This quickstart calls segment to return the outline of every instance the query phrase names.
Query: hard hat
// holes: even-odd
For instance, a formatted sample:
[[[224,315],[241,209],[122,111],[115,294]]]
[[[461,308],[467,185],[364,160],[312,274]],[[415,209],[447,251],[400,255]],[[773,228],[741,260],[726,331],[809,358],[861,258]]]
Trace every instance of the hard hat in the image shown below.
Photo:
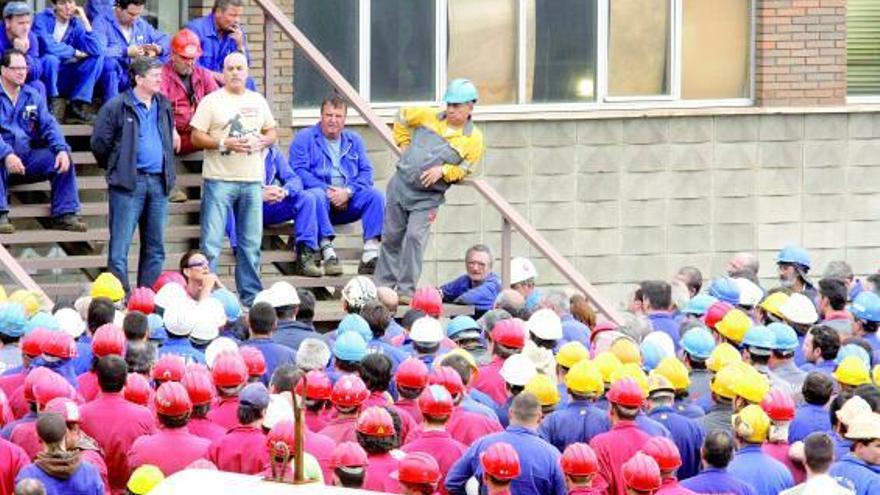
[[[282,280],[274,283],[270,288],[273,292],[275,294],[273,307],[283,307],[296,306],[302,303],[296,288],[289,282]]]
[[[449,322],[446,332],[449,338],[455,340],[462,338],[479,338],[482,330],[478,323],[474,319],[467,315],[458,315]]]
[[[39,298],[32,292],[22,289],[17,289],[10,294],[6,302],[16,302],[21,304],[25,311],[26,318],[29,318],[35,314],[40,310],[41,304]]]
[[[675,344],[671,337],[666,332],[655,330],[646,335],[642,340],[642,343],[647,342],[658,345],[662,352],[663,356],[674,356],[676,352]]]
[[[35,384],[43,380],[48,376],[56,373],[50,369],[42,366],[33,368],[28,371],[24,381],[23,388],[24,397],[26,402],[31,403],[36,401],[33,388],[34,388]]]
[[[61,397],[71,399],[75,399],[77,395],[76,391],[66,379],[60,375],[54,372],[40,377],[40,379],[34,382],[32,386],[32,391],[34,399],[40,409],[44,408],[47,403],[53,399]]]
[[[168,337],[164,325],[162,317],[155,313],[147,315],[147,319],[149,330],[148,339],[158,345],[160,345],[166,341]]]
[[[247,368],[249,377],[261,377],[267,372],[267,366],[265,358],[262,351],[252,346],[242,346],[239,350]]]
[[[757,305],[767,312],[779,318],[783,318],[783,314],[780,310],[783,305],[788,301],[789,295],[784,292],[777,292],[767,295],[762,302]]]
[[[267,436],[267,443],[272,457],[279,454],[286,452],[292,455],[295,449],[296,437],[296,429],[294,421],[286,418],[275,423],[271,428]]]
[[[32,358],[37,357],[42,353],[42,349],[43,343],[51,332],[46,329],[38,328],[23,336],[20,342],[21,352],[26,355]]]
[[[46,335],[41,347],[41,353],[50,356],[62,359],[70,359],[76,356],[76,344],[73,338],[69,335],[65,333],[56,331],[49,331]]]
[[[409,335],[410,339],[414,342],[430,345],[440,343],[444,337],[444,332],[440,323],[436,318],[429,316],[425,316],[416,320],[412,326]]]
[[[706,362],[707,368],[716,373],[729,364],[742,361],[741,353],[729,343],[722,343],[715,348]]]
[[[764,292],[762,288],[750,280],[745,278],[735,278],[733,279],[738,286],[740,294],[739,299],[739,305],[749,307],[753,307],[759,304],[763,298]]]
[[[350,280],[344,287],[342,291],[342,298],[349,306],[356,307],[362,307],[368,302],[376,299],[377,295],[376,287],[370,278],[363,276],[356,276]]]
[[[447,389],[440,385],[430,385],[424,389],[417,400],[417,404],[419,409],[423,415],[433,417],[446,417],[452,414],[454,407],[453,398]]]
[[[623,364],[632,363],[639,365],[642,363],[642,358],[639,347],[633,340],[627,337],[616,339],[611,346],[610,350]]]
[[[872,409],[865,399],[856,395],[847,400],[839,410],[835,413],[837,420],[847,426],[853,423],[856,418],[860,417],[872,412]]]
[[[720,277],[713,280],[710,285],[707,293],[721,301],[734,305],[740,304],[740,289],[738,284],[731,277]]]
[[[643,360],[642,367],[647,371],[653,370],[666,355],[657,343],[644,341],[640,345],[640,350]]]
[[[280,299],[274,290],[270,287],[271,288],[266,288],[258,292],[254,297],[253,304],[258,304],[263,303],[267,304],[273,308],[282,306],[279,302]]]
[[[855,440],[874,440],[880,438],[880,414],[872,412],[855,418],[849,426],[848,424],[847,432],[844,436],[848,439]]]
[[[670,395],[674,395],[675,388],[670,380],[663,375],[654,370],[649,375],[647,379],[648,387],[648,394],[651,395],[662,393],[666,393]]]
[[[243,358],[237,351],[236,353],[222,353],[216,359],[212,368],[212,378],[215,386],[223,388],[234,388],[242,385],[248,380],[248,370]]]
[[[491,337],[493,342],[512,349],[522,349],[525,344],[525,328],[522,321],[516,318],[509,318],[497,322],[491,332]]]
[[[372,437],[379,437],[381,438],[394,436],[395,430],[392,418],[387,410],[381,407],[375,406],[371,406],[360,412],[357,418],[355,428],[357,432]]]
[[[513,446],[505,442],[495,442],[486,449],[480,456],[480,461],[484,471],[494,478],[501,480],[512,480],[518,477],[521,471],[519,457]]]
[[[212,340],[217,337],[220,328],[227,324],[228,320],[222,302],[215,298],[211,297],[207,297],[197,302],[196,309],[198,313],[196,327],[191,336],[200,340]],[[199,329],[197,324],[201,321],[209,323],[213,329],[212,333],[217,332],[213,336],[203,335],[201,338],[197,333]]]
[[[728,339],[736,343],[741,343],[747,331],[752,327],[753,323],[746,313],[738,309],[731,309],[716,326],[716,330],[722,335]]]
[[[856,319],[872,322],[880,322],[880,297],[872,291],[862,291],[855,297],[850,306],[850,311]]]
[[[600,372],[605,383],[610,383],[612,374],[624,365],[616,355],[609,351],[605,351],[596,355],[593,361]]]
[[[560,347],[556,355],[556,360],[559,365],[565,368],[571,368],[576,363],[583,360],[589,359],[589,352],[583,344],[577,341],[570,341]]]
[[[554,406],[559,403],[560,399],[559,391],[549,376],[541,374],[535,374],[525,386],[524,391],[531,393],[537,398],[541,406]]]
[[[355,442],[343,442],[336,445],[331,455],[330,464],[332,468],[349,467],[359,467],[366,466],[368,462],[367,454],[359,444]]]
[[[710,388],[713,393],[723,398],[733,400],[736,394],[733,390],[734,382],[742,378],[744,371],[740,365],[745,364],[740,361],[735,361],[726,365],[717,371],[711,382]]]
[[[236,321],[241,315],[242,311],[240,303],[238,299],[229,289],[223,288],[218,288],[211,293],[210,297],[214,298],[220,301],[223,306],[227,321]]]
[[[42,311],[39,311],[29,318],[25,326],[27,332],[39,327],[46,328],[50,330],[60,330],[59,324],[56,318],[50,313]]]
[[[388,474],[392,479],[396,479],[403,483],[432,485],[436,483],[441,479],[442,475],[440,468],[436,460],[429,454],[422,452],[408,452],[399,463],[398,469]]]
[[[560,460],[561,467],[564,473],[571,476],[590,476],[598,473],[599,468],[597,456],[591,447],[585,443],[577,442],[568,445],[565,449]]]
[[[155,294],[151,288],[145,287],[138,287],[131,290],[131,292],[127,306],[128,311],[139,311],[145,314],[152,314],[155,310]]]
[[[66,307],[57,310],[54,314],[54,316],[60,330],[70,335],[75,339],[79,338],[85,331],[87,325],[78,312],[72,308]]]
[[[445,387],[453,396],[464,392],[465,388],[460,374],[453,368],[446,366],[441,366],[434,369],[429,376],[429,384],[433,385],[436,384]]]
[[[707,294],[701,294],[696,295],[689,300],[686,306],[682,310],[683,313],[698,316],[704,315],[710,306],[719,300],[715,297]]]
[[[215,389],[210,372],[206,370],[198,371],[192,370],[188,370],[183,378],[182,383],[186,389],[192,403],[195,406],[210,404],[213,400],[215,396]]]
[[[177,382],[165,382],[159,386],[155,395],[155,404],[157,413],[165,416],[176,417],[183,416],[192,412],[193,405],[184,386]]]
[[[163,319],[164,326],[168,333],[180,337],[185,337],[190,335],[195,325],[195,319],[193,316],[196,306],[193,300],[187,299],[181,299],[164,308]]]
[[[645,391],[641,385],[633,378],[625,377],[618,380],[612,384],[611,388],[606,396],[608,401],[614,404],[626,407],[638,408],[643,406],[645,401],[646,395]]]
[[[709,307],[703,317],[704,323],[711,329],[715,329],[717,324],[721,321],[726,314],[733,309],[732,305],[723,301],[718,301]]]
[[[219,355],[226,352],[238,353],[239,348],[235,341],[228,337],[219,337],[213,340],[205,349],[205,360],[208,368],[213,368],[214,363]]]
[[[57,414],[63,418],[66,423],[80,423],[81,419],[80,410],[76,402],[72,399],[64,397],[58,397],[49,401],[44,408],[44,412]]]
[[[755,404],[760,404],[770,391],[770,384],[767,376],[759,372],[752,366],[743,364],[743,375],[730,386],[735,395]]]
[[[836,367],[833,376],[839,383],[856,387],[863,384],[871,383],[870,371],[863,361],[858,356],[848,356]]]
[[[358,333],[350,332],[338,335],[333,347],[333,354],[336,358],[344,361],[357,362],[361,361],[367,352],[367,345],[363,338]]]
[[[716,344],[710,331],[703,327],[695,327],[686,331],[680,340],[680,344],[682,348],[691,358],[699,360],[707,360],[715,348]]]
[[[846,358],[850,356],[855,356],[863,361],[866,367],[870,367],[871,362],[871,358],[867,351],[862,347],[856,344],[847,344],[841,347],[835,359],[835,364],[839,364]]]
[[[543,308],[534,312],[527,321],[526,326],[530,333],[536,337],[543,340],[554,341],[562,338],[562,323],[560,318],[552,309]]]
[[[506,383],[516,386],[525,386],[537,373],[534,363],[528,358],[521,354],[513,354],[504,361],[499,373]]]
[[[123,330],[110,323],[106,323],[98,328],[95,332],[92,339],[91,348],[94,356],[99,358],[109,355],[125,356],[126,348],[126,339]]]
[[[403,387],[417,390],[426,387],[428,382],[428,368],[422,361],[414,357],[410,357],[401,363],[398,367],[395,375],[396,381],[398,387]]]
[[[791,352],[797,349],[800,345],[795,330],[787,324],[779,322],[774,322],[766,326],[773,333],[775,344],[774,350],[786,352]]]
[[[678,448],[674,442],[668,438],[660,436],[653,436],[642,447],[641,451],[651,457],[656,461],[661,472],[671,472],[677,470],[682,464],[681,456]]]
[[[134,495],[145,495],[149,493],[166,478],[157,466],[148,464],[144,464],[135,469],[132,473],[127,483],[126,488]]]
[[[153,369],[151,375],[154,381],[173,381],[178,382],[182,380],[186,371],[186,365],[183,357],[175,354],[167,354],[160,356]]]
[[[780,389],[773,389],[766,396],[760,405],[772,421],[791,421],[795,415],[795,404],[790,394]]]
[[[475,376],[479,374],[479,368],[473,355],[469,352],[460,347],[456,347],[441,355],[436,356],[432,364],[433,369],[440,367],[447,357],[454,356],[458,356],[462,357],[473,371],[473,375]]]
[[[152,286],[153,291],[158,295],[162,288],[169,283],[173,283],[177,285],[182,289],[186,287],[187,283],[185,278],[179,271],[166,271],[161,273]]]
[[[20,337],[25,334],[27,321],[27,318],[24,306],[17,302],[7,302],[0,305],[0,333],[12,338]]]
[[[772,330],[765,326],[759,325],[754,325],[746,332],[741,345],[748,347],[750,353],[758,355],[769,355],[776,346],[775,335]]]
[[[637,491],[652,493],[661,487],[662,483],[660,469],[656,461],[651,457],[642,452],[638,452],[625,463],[624,463],[621,469],[623,480],[626,486]]]
[[[410,304],[411,309],[419,310],[434,318],[439,318],[442,313],[443,307],[442,297],[439,291],[432,286],[424,286],[416,289]]]
[[[358,407],[369,397],[370,393],[363,381],[357,375],[342,375],[334,385],[331,394],[330,400],[334,405],[342,407]]]
[[[538,274],[533,263],[529,259],[522,257],[516,257],[511,260],[511,267],[510,284],[512,285],[524,282],[528,280],[537,278]]]
[[[448,104],[457,104],[477,101],[479,96],[476,86],[469,80],[462,78],[458,78],[451,81],[447,87],[444,97],[444,101]]]
[[[672,355],[663,359],[653,371],[668,379],[676,390],[687,390],[690,384],[689,372],[686,366],[679,360]]]
[[[748,443],[759,444],[766,441],[771,421],[769,417],[759,405],[750,404],[732,416],[732,421],[734,433]]]
[[[164,310],[173,305],[179,304],[183,301],[190,299],[183,286],[175,282],[165,283],[156,293],[154,300],[154,305],[163,309]]]
[[[777,263],[788,263],[801,265],[803,267],[808,271],[811,266],[811,259],[809,253],[804,248],[793,245],[789,245],[782,248],[777,255],[776,260]]]
[[[307,384],[305,388],[304,395],[306,399],[315,400],[329,400],[332,394],[333,384],[329,377],[325,372],[318,370],[310,370],[305,376]],[[295,391],[299,394],[303,394],[303,380],[297,383]]]
[[[125,296],[125,291],[122,284],[116,276],[109,272],[103,272],[96,278],[91,287],[90,296],[93,298],[104,297],[109,299],[114,302],[122,300]]]
[[[583,394],[594,394],[600,397],[604,391],[604,383],[602,374],[595,362],[587,360],[581,360],[574,364],[569,370],[565,377],[565,384],[566,388],[576,393]]]
[[[368,322],[364,318],[357,314],[348,314],[341,320],[337,329],[337,337],[347,333],[354,333],[360,336],[365,343],[370,341],[374,338]]]
[[[810,299],[802,294],[795,293],[790,295],[787,301],[780,307],[780,311],[784,318],[791,322],[799,324],[814,324],[819,318],[818,314],[814,305]]]

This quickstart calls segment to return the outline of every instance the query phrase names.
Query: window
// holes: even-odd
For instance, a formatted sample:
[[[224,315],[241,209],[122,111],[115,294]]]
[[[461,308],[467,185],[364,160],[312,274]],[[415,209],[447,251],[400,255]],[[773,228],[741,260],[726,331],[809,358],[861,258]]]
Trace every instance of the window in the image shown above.
[[[608,79],[608,92],[610,96],[636,97],[668,94],[670,89],[669,79],[671,51],[670,43],[671,35],[671,6],[669,0],[614,0],[610,5],[610,17],[608,51],[609,68]]]
[[[750,90],[749,70],[750,66],[750,0],[683,0],[682,41],[682,99],[748,98]]]
[[[370,78],[371,100],[376,101],[426,101],[433,100],[435,95],[435,8],[430,1],[396,0],[372,0],[370,10]]]
[[[847,78],[848,92],[849,96],[880,96],[880,4],[875,0],[848,0],[847,5]]]

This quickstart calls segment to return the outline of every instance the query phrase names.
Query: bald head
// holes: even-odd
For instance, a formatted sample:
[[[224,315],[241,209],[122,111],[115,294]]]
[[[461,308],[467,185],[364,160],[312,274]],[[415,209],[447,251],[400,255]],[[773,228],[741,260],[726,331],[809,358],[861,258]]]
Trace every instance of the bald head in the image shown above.
[[[247,59],[244,53],[235,51],[225,57],[223,67],[224,87],[229,91],[237,94],[245,92],[245,84],[248,77],[249,71]]]
[[[396,314],[399,304],[399,298],[397,293],[392,289],[388,287],[377,287],[377,298],[379,302],[389,310],[392,314]]]
[[[525,299],[520,293],[513,289],[503,289],[496,298],[494,304],[494,309],[502,309],[515,316],[519,315],[525,307]]]
[[[745,271],[757,275],[759,270],[759,262],[757,256],[749,252],[738,252],[728,261],[726,269],[727,273],[732,276],[737,273]]]

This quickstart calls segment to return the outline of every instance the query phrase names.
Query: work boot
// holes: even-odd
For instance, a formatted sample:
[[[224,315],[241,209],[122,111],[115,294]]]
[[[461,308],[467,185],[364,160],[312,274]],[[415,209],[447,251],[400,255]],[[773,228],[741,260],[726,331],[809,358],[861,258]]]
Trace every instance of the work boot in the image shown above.
[[[50,110],[52,114],[56,121],[60,123],[64,121],[65,117],[66,107],[66,103],[64,99],[59,97],[55,97],[50,99]]]
[[[377,257],[374,257],[367,261],[366,262],[362,261],[360,262],[358,268],[358,275],[373,275],[376,267]]]
[[[0,234],[11,234],[15,233],[15,227],[10,221],[8,214],[8,212],[0,212]]]
[[[300,249],[298,250],[297,257],[294,263],[294,274],[309,277],[321,277],[323,274],[321,270],[317,265],[315,260],[316,256],[314,251],[305,246],[300,246]]]
[[[339,276],[343,274],[343,268],[337,256],[333,256],[323,261],[324,273],[328,276]]]
[[[69,113],[65,119],[65,124],[93,125],[95,120],[95,114],[89,112],[88,104],[80,101],[72,101],[69,107]]]
[[[185,202],[189,199],[186,194],[182,189],[178,187],[174,187],[169,194],[169,202],[176,203],[181,203]]]
[[[75,232],[86,232],[88,229],[87,225],[73,213],[66,213],[68,214],[63,214],[57,217],[53,217],[51,223],[51,228],[55,230],[59,230]]]

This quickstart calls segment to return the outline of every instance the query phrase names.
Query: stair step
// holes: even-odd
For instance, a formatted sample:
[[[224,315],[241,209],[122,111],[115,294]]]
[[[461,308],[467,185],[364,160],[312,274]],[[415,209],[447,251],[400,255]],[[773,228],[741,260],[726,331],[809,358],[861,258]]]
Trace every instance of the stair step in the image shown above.
[[[27,205],[12,205],[9,213],[11,218],[22,218],[49,217],[51,208],[50,204],[31,204]],[[109,207],[106,201],[102,202],[90,202],[82,203],[81,208],[80,215],[85,216],[103,216],[108,215]],[[200,211],[200,200],[190,200],[180,203],[169,203],[168,208],[168,213],[172,214],[195,213]]]
[[[102,175],[89,175],[87,176],[77,176],[77,186],[79,190],[107,190],[106,178]],[[11,192],[38,191],[50,191],[51,187],[49,181],[43,181],[31,184],[20,184],[9,187]],[[192,173],[190,174],[182,174],[177,176],[176,184],[180,187],[198,187],[202,185],[202,178],[200,174]]]
[[[7,235],[0,235],[0,242],[5,245],[40,244],[66,242],[106,241],[109,237],[109,228],[104,228],[90,229],[86,232],[72,232],[56,230],[26,230]],[[165,241],[177,241],[198,238],[200,234],[200,225],[186,225],[184,226],[170,226],[165,229]]]

